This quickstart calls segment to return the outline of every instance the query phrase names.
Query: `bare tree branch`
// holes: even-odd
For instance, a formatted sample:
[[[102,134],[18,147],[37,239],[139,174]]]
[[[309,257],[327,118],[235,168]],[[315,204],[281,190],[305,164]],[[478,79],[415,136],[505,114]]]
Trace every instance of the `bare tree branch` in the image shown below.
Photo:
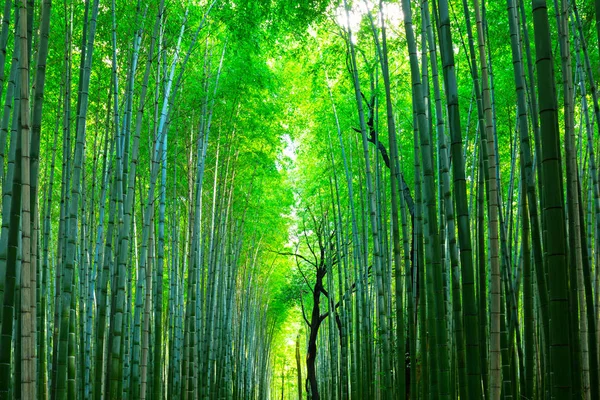
[[[310,323],[306,315],[303,300],[303,293],[301,292],[299,297],[300,297],[301,308],[302,312],[303,318],[308,326],[310,326]]]

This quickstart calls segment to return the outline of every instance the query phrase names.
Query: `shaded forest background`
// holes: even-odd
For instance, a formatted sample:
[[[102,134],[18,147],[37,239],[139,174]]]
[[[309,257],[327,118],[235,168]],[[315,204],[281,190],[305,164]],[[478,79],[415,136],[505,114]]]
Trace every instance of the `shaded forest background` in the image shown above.
[[[0,25],[0,183],[2,189],[0,247],[0,399],[320,399],[543,399],[600,399],[599,353],[600,329],[600,192],[597,164],[600,110],[596,85],[600,72],[600,1],[362,0],[227,1],[5,0]]]

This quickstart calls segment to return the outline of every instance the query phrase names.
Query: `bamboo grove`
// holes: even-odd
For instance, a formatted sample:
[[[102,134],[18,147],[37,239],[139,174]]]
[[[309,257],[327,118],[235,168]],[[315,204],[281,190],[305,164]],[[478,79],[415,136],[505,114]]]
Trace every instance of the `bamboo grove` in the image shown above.
[[[5,0],[0,25],[0,183],[2,187],[0,246],[0,399],[509,399],[600,399],[600,238],[599,129],[600,1],[582,0],[426,0],[168,1],[66,0]]]

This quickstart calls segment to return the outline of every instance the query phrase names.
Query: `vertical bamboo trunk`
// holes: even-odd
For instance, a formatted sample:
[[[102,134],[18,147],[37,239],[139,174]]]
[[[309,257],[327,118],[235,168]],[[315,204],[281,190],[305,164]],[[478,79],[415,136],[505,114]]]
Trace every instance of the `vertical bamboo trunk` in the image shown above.
[[[298,400],[302,400],[303,396],[302,385],[302,371],[300,353],[300,334],[298,334],[296,340],[295,355],[296,359],[297,377],[297,382]]]
[[[578,168],[576,159],[574,121],[574,97],[570,42],[568,24],[567,2],[554,0],[555,14],[558,30],[558,39],[561,63],[561,71],[563,91],[563,105],[565,137],[564,141],[565,151],[566,192],[568,255],[568,261],[570,266],[580,266],[582,262],[578,194]],[[573,354],[571,358],[572,364],[572,372],[573,396],[578,398],[582,397],[582,382],[584,391],[583,398],[588,399],[586,393],[589,389],[589,373],[587,361],[582,358],[579,328],[577,319],[578,311],[577,295],[578,291],[577,267],[567,269],[568,273],[570,296],[569,306],[570,310],[570,340]]]
[[[587,145],[586,149],[589,157],[589,168],[591,184],[589,190],[590,194],[589,205],[593,202],[595,206],[596,232],[598,232],[597,225],[600,220],[600,191],[598,183],[598,173],[596,165],[596,159],[593,142],[593,134],[587,104],[587,95],[583,69],[581,64],[579,51],[580,43],[584,54],[588,78],[591,88],[596,120],[600,114],[595,83],[591,74],[591,68],[586,44],[582,32],[580,18],[576,6],[572,6],[576,21],[578,36],[574,32],[575,40],[575,52],[578,74],[580,78],[578,82],[581,94],[582,112],[584,116]],[[597,326],[597,316],[594,318],[593,303],[590,276],[587,280],[582,277],[582,281],[578,282],[580,293],[579,299],[581,316],[580,321],[582,335],[581,339],[582,347],[589,343],[589,357],[587,357],[589,364],[589,385],[592,398],[596,398],[600,395],[598,382],[600,378],[598,365],[599,359],[593,354],[598,354],[598,341],[594,332]],[[591,249],[588,249],[582,263],[578,265],[578,275],[588,275],[587,269],[591,264],[586,258],[591,256]],[[587,237],[587,246],[592,246],[594,240],[598,244],[598,237],[593,238]],[[592,219],[590,214],[588,224],[588,235],[592,235]],[[580,213],[583,213],[583,205],[580,201]],[[588,333],[587,338],[583,336],[586,329]],[[582,217],[580,227],[584,228]],[[585,240],[583,235],[580,239]],[[587,318],[582,314],[587,314]]]
[[[6,264],[4,296],[2,316],[2,329],[0,339],[0,383],[0,398],[9,399],[15,395],[13,391],[18,389],[13,388],[11,375],[12,365],[12,349],[13,328],[16,305],[15,300],[20,298],[18,292],[20,272],[20,259],[19,255],[20,239],[19,229],[21,221],[21,183],[22,175],[21,171],[22,165],[20,161],[22,152],[21,136],[14,128],[11,134],[11,142],[14,142],[14,154],[13,162],[12,193],[10,204],[10,221],[7,242],[7,260]],[[19,110],[20,93],[19,89],[20,81],[17,81],[15,103],[15,110]],[[21,354],[17,350],[21,346],[17,346],[15,350],[15,359]],[[13,118],[13,128],[16,127],[17,118]],[[20,379],[14,383],[20,389]],[[17,326],[20,318],[16,317]],[[15,381],[17,375],[15,371]]]
[[[542,0],[533,0],[533,11],[536,51],[537,79],[537,91],[540,109],[539,114],[541,129],[542,149],[542,195],[544,207],[542,211],[542,218],[546,229],[544,233],[544,247],[546,251],[544,265],[548,275],[549,311],[549,368],[551,379],[550,385],[552,396],[563,398],[570,397],[572,393],[571,348],[568,330],[564,328],[569,325],[569,294],[567,286],[567,277],[568,266],[565,217],[563,195],[563,185],[560,150],[560,140],[558,132],[558,115],[553,60],[546,2]]]
[[[24,398],[36,398],[36,362],[35,357],[36,345],[35,341],[36,337],[35,327],[36,307],[35,281],[36,271],[31,269],[36,267],[31,258],[31,243],[32,227],[31,208],[32,200],[31,196],[30,129],[29,90],[29,62],[27,22],[27,1],[22,0],[19,6],[19,37],[20,55],[19,64],[20,94],[19,127],[21,138],[21,157],[15,161],[21,162],[21,259],[20,304],[21,342],[21,366],[22,370],[21,381],[21,393]],[[12,118],[17,117],[16,112]]]
[[[465,171],[465,162],[463,154],[458,98],[458,94],[454,58],[454,53],[452,49],[452,38],[450,30],[447,1],[443,0],[439,2],[440,38],[440,48],[446,93],[447,93],[449,126],[451,137],[451,147],[454,189],[459,244],[462,281],[462,290],[464,302],[464,316],[466,345],[469,350],[466,355],[466,359],[469,397],[474,399],[481,397],[481,383],[480,346],[479,324],[481,312],[478,308],[475,293],[475,284],[471,237],[470,233],[471,227],[468,210]]]
[[[382,393],[383,397],[387,399],[391,394],[391,366],[389,358],[390,352],[389,336],[387,320],[387,305],[384,299],[384,291],[381,241],[377,220],[378,210],[369,157],[367,134],[367,127],[365,119],[357,67],[356,56],[350,29],[348,26],[348,42],[350,46],[352,68],[355,96],[357,104],[361,130],[363,150],[365,162],[366,182],[370,215],[370,221],[371,235],[373,239],[373,261],[376,278],[378,328],[378,332],[382,342],[382,368],[383,382]],[[349,8],[345,0],[346,18],[349,22]]]
[[[490,297],[490,364],[489,368],[490,384],[490,399],[494,400],[499,399],[500,395],[502,377],[501,373],[500,326],[501,311],[500,307],[501,287],[498,228],[498,216],[499,212],[498,199],[498,189],[495,148],[493,132],[492,109],[490,94],[488,71],[488,65],[486,56],[483,23],[478,0],[473,0],[477,30],[477,41],[481,71],[481,87],[483,119],[479,119],[484,125],[481,130],[482,134],[482,154],[486,151],[488,159],[483,161],[486,170],[489,228],[491,288]]]
[[[98,1],[96,0],[93,6],[86,49],[87,54],[85,64],[82,73],[83,78],[80,83],[80,107],[77,118],[77,125],[72,190],[68,213],[66,232],[67,231],[66,262],[61,284],[62,288],[61,298],[60,341],[57,360],[59,365],[57,379],[58,386],[57,399],[67,398],[67,387],[61,387],[61,383],[73,378],[74,368],[71,362],[67,372],[67,359],[74,353],[74,335],[73,331],[75,320],[75,316],[72,308],[74,297],[73,289],[74,277],[74,265],[76,246],[78,235],[78,205],[81,194],[81,182],[84,153],[85,130],[88,101],[88,97],[92,58],[98,8]],[[69,397],[73,395],[74,386],[70,384],[68,389]]]
[[[393,248],[393,260],[396,279],[395,293],[396,297],[396,334],[395,338],[397,347],[395,368],[398,387],[394,390],[398,398],[404,398],[406,383],[404,353],[405,342],[404,337],[404,330],[401,273],[401,257],[398,198],[398,185],[400,179],[398,149],[396,135],[396,127],[393,108],[388,60],[388,53],[386,31],[383,9],[383,1],[380,2],[381,46],[379,42],[378,37],[374,35],[377,48],[380,55],[380,60],[386,98],[386,109],[390,157],[389,165],[391,177],[390,181],[391,189],[391,209]]]
[[[6,282],[7,261],[9,228],[13,181],[14,177],[15,162],[16,140],[10,140],[8,163],[5,174],[4,155],[4,151],[8,134],[11,113],[16,83],[16,76],[18,65],[17,51],[14,52],[11,62],[10,74],[0,129],[0,152],[2,155],[0,158],[0,180],[2,188],[2,224],[0,234],[0,325],[2,321],[2,313],[4,301],[4,293]]]

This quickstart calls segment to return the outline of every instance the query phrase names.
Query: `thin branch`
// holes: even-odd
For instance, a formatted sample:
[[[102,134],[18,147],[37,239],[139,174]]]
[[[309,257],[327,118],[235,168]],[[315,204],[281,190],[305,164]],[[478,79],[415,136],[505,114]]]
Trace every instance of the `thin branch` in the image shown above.
[[[274,250],[268,249],[265,250],[268,251],[275,253],[279,255],[286,256],[293,256],[297,258],[299,258],[311,265],[315,266],[316,267],[315,263],[307,259],[307,258],[300,254],[293,252],[282,252]]]
[[[308,326],[310,326],[310,323],[308,319],[307,318],[305,311],[303,300],[302,292],[301,292],[299,297],[300,297],[301,308],[302,312],[303,318]]]
[[[306,276],[302,270],[299,263],[297,258],[296,257],[296,262],[298,270],[303,278],[307,286],[311,291],[311,293],[315,294],[314,293],[314,291],[309,282]]]
[[[334,305],[333,310],[337,310],[340,306],[342,302],[342,300],[346,299],[347,296],[353,294],[356,290],[357,283],[355,281],[346,292],[342,298]],[[329,316],[330,312],[331,311],[329,311],[324,314],[320,315],[319,319],[320,321],[321,322]],[[372,267],[372,264],[368,269],[367,276],[370,276]]]
[[[314,268],[318,268],[318,264],[319,262],[317,257],[311,245],[306,232],[306,224],[304,219],[304,217],[302,221],[303,223],[303,235],[305,239],[308,248],[311,253],[312,254],[315,261],[310,264],[316,267]]]

